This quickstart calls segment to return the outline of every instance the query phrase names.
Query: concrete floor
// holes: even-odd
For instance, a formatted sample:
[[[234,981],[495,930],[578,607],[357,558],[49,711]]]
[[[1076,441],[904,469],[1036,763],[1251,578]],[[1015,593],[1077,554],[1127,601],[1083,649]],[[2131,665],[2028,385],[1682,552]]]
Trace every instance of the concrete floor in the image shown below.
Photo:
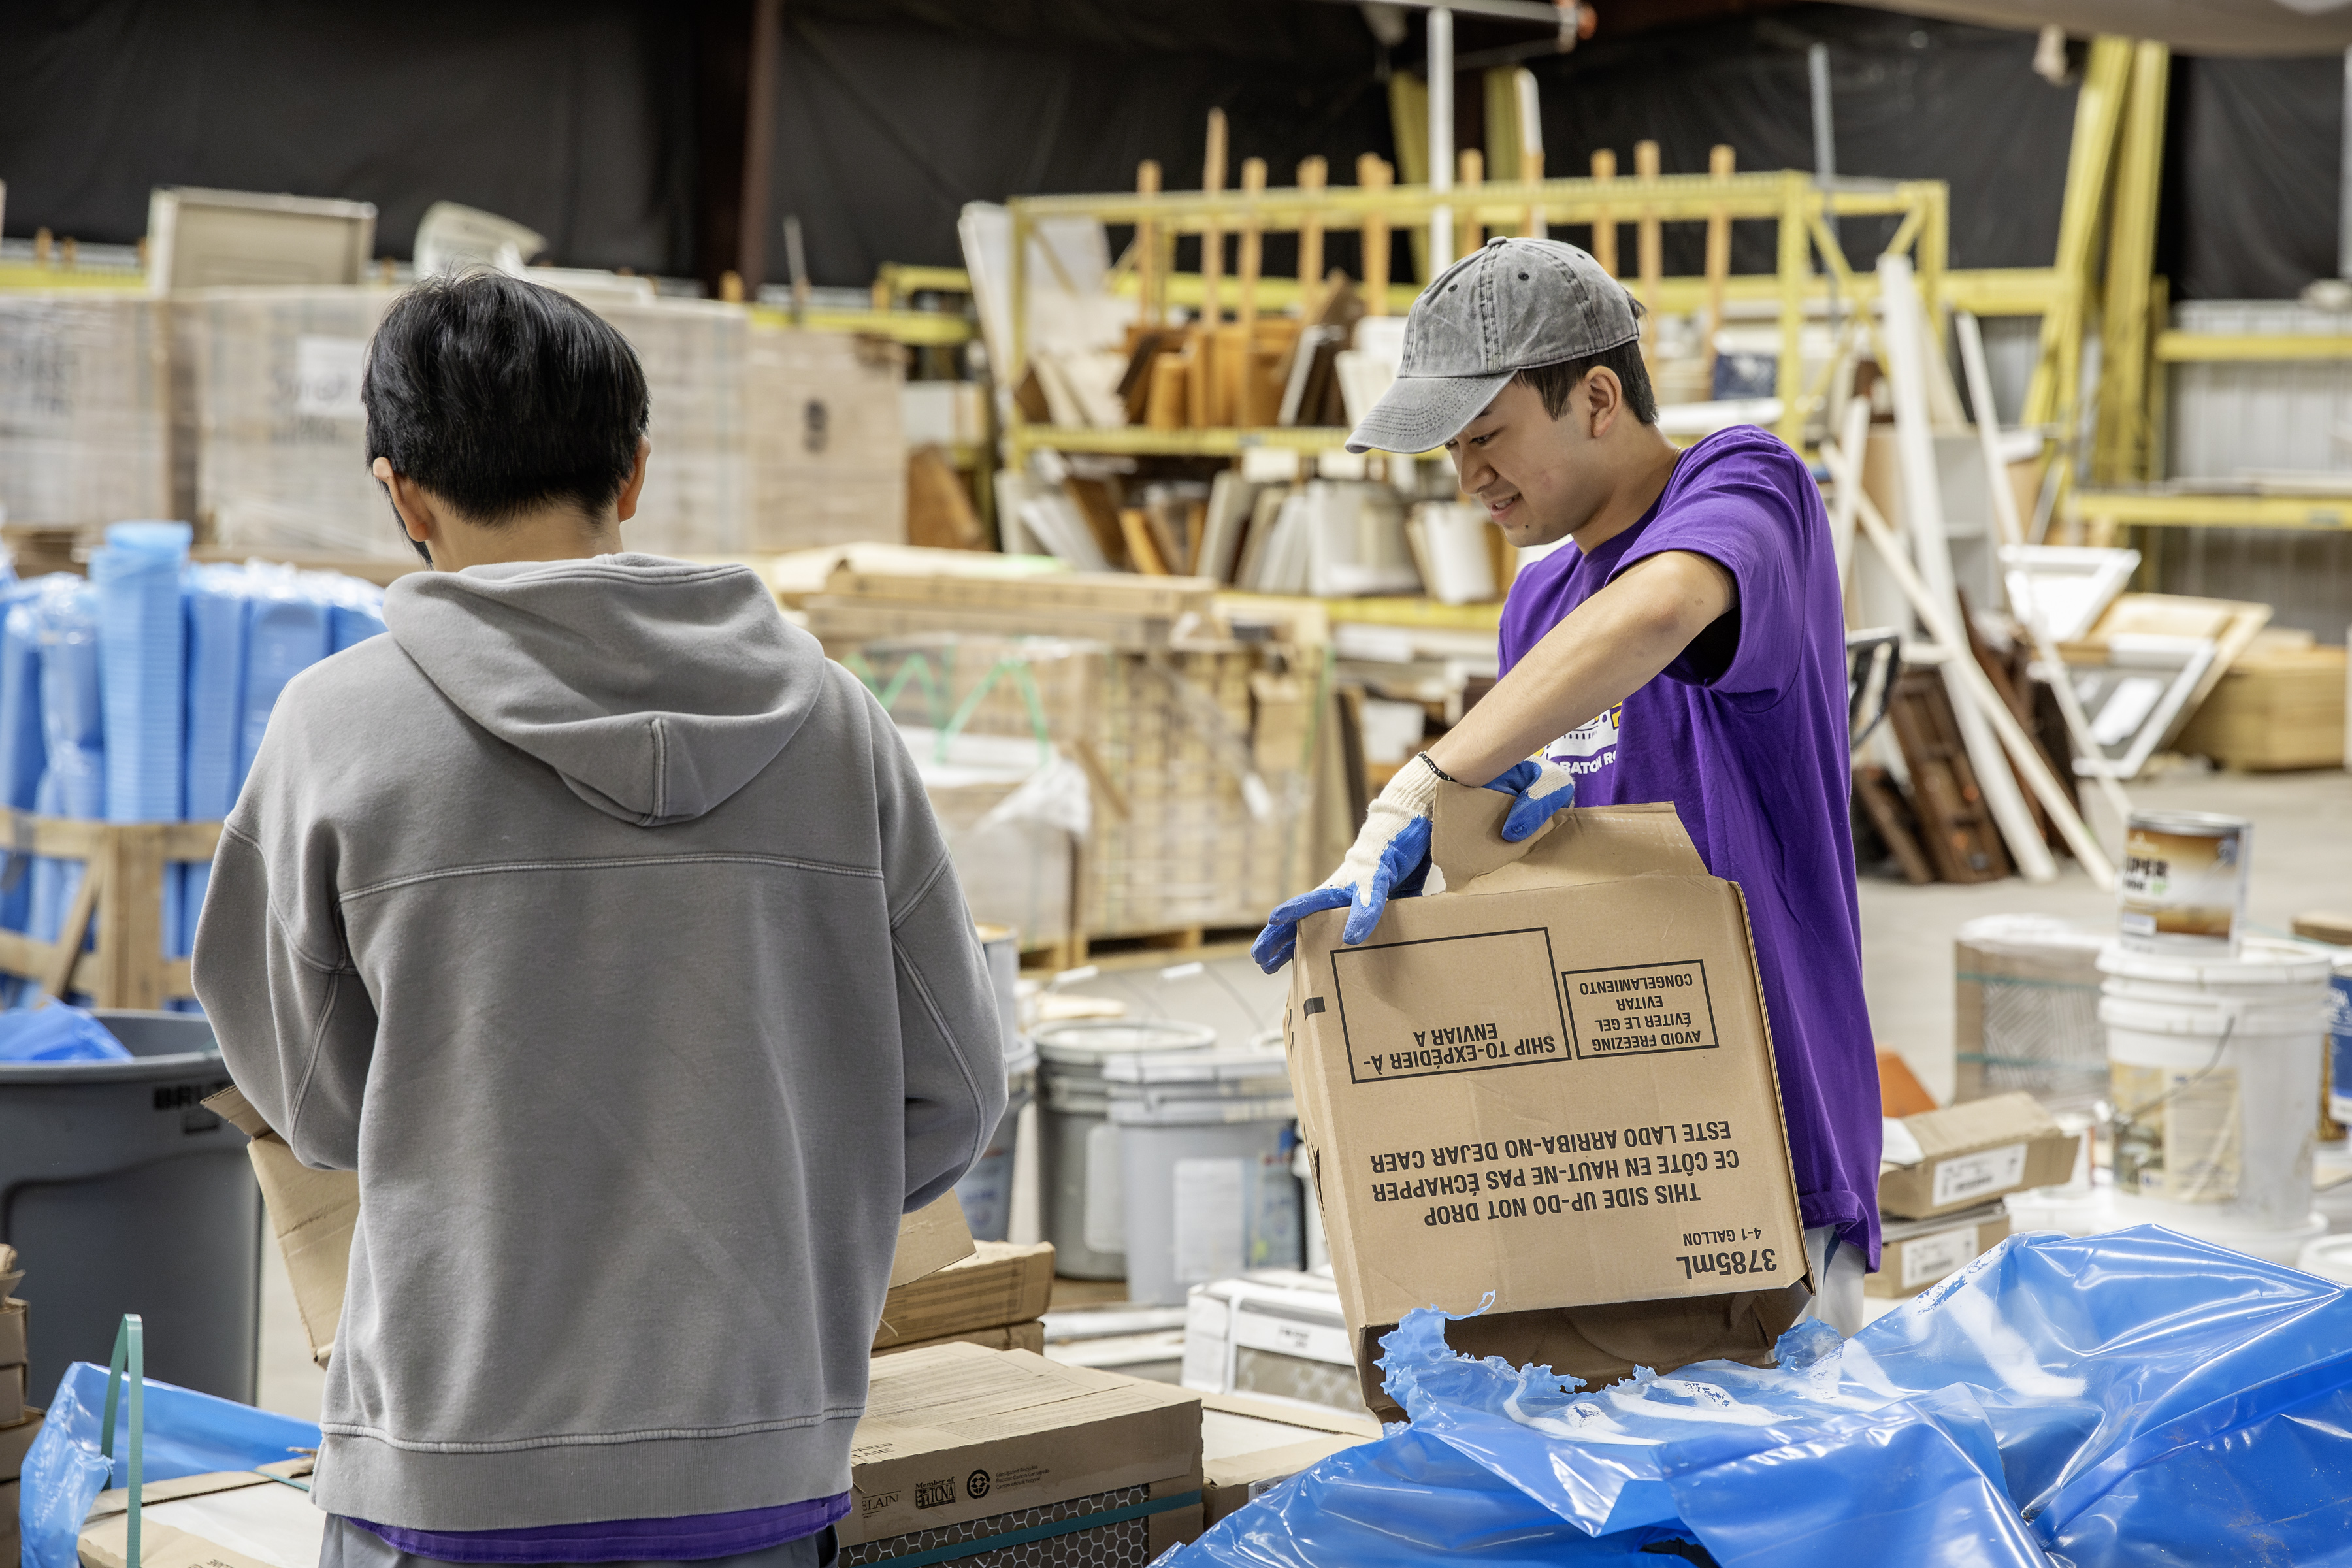
[[[2095,924],[2113,920],[2114,900],[2069,863],[2055,882],[2037,887],[2018,879],[1973,886],[1866,881],[1860,889],[1865,984],[1877,1041],[1901,1053],[1931,1092],[1947,1098],[1953,1085],[1953,938],[1961,924],[1983,915],[2041,912]],[[2248,817],[2256,824],[2250,915],[2254,930],[2284,934],[2295,913],[2317,908],[2352,909],[2352,779],[2339,770],[2265,776],[2183,771],[2130,786],[2137,806],[2221,812]],[[1244,953],[1226,952],[1192,963],[1137,954],[1104,962],[1097,977],[1065,988],[1076,993],[1118,998],[1135,1015],[1206,1022],[1234,1042],[1278,1026],[1288,976],[1262,976]],[[268,1408],[315,1419],[323,1374],[311,1365],[283,1270],[272,1247],[265,1268],[260,1403]],[[1014,1240],[1035,1237],[1034,1163],[1025,1159],[1015,1186]],[[2121,836],[2112,822],[2094,824],[2112,853]],[[1035,1138],[1024,1137],[1024,1152],[1034,1154]]]

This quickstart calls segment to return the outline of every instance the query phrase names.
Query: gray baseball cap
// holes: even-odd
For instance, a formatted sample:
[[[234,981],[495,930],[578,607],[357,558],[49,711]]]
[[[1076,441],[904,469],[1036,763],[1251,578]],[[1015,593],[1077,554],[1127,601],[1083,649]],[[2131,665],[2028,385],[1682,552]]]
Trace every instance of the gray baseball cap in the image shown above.
[[[1588,357],[1636,340],[1643,309],[1585,250],[1554,240],[1499,237],[1445,269],[1415,300],[1406,321],[1398,378],[1348,438],[1348,451],[1423,452],[1441,446],[1479,416],[1500,390],[1521,370]]]

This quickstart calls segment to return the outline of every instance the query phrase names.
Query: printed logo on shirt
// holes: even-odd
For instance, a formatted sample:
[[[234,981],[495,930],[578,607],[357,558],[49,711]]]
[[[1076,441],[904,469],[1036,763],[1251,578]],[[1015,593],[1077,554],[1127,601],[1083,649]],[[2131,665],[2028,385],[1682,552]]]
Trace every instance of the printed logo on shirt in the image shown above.
[[[1594,773],[1615,763],[1622,721],[1622,704],[1619,703],[1581,726],[1559,737],[1546,749],[1548,756],[1576,776]]]

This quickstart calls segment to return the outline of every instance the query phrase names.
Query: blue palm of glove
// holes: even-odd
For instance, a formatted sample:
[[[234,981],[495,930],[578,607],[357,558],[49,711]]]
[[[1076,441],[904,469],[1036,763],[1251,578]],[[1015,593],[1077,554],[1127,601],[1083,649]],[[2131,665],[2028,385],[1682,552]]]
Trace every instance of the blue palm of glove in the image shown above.
[[[1265,973],[1275,973],[1294,955],[1298,921],[1311,914],[1352,904],[1341,938],[1349,945],[1360,944],[1374,931],[1391,896],[1417,895],[1426,879],[1429,864],[1430,818],[1415,817],[1391,838],[1381,856],[1367,884],[1357,886],[1324,886],[1293,898],[1276,908],[1252,948],[1252,956]]]
[[[1521,842],[1541,828],[1555,814],[1574,805],[1574,778],[1564,770],[1530,760],[1519,763],[1484,787],[1517,796],[1508,809],[1500,833],[1506,842]]]

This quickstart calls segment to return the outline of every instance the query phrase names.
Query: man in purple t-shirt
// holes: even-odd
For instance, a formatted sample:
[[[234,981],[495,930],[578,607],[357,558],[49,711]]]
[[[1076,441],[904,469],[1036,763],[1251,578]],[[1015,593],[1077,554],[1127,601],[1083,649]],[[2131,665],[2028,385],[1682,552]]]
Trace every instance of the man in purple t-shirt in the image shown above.
[[[1860,1326],[1862,1273],[1877,1263],[1880,1125],[1874,1050],[1863,993],[1852,838],[1844,649],[1840,589],[1821,498],[1804,464],[1784,443],[1753,426],[1726,429],[1679,453],[1662,433],[1638,342],[1640,306],[1583,251],[1551,240],[1496,239],[1440,275],[1412,308],[1399,379],[1350,437],[1349,450],[1450,451],[1462,482],[1515,546],[1559,545],[1512,584],[1501,623],[1499,685],[1382,791],[1353,850],[1328,883],[1276,909],[1255,952],[1269,971],[1288,958],[1304,914],[1352,903],[1346,941],[1369,937],[1387,897],[1419,891],[1437,778],[1485,784],[1517,795],[1504,832],[1523,838],[1561,805],[1671,801],[1713,874],[1739,883],[1747,901],[1773,1039],[1819,1315],[1848,1333]]]

